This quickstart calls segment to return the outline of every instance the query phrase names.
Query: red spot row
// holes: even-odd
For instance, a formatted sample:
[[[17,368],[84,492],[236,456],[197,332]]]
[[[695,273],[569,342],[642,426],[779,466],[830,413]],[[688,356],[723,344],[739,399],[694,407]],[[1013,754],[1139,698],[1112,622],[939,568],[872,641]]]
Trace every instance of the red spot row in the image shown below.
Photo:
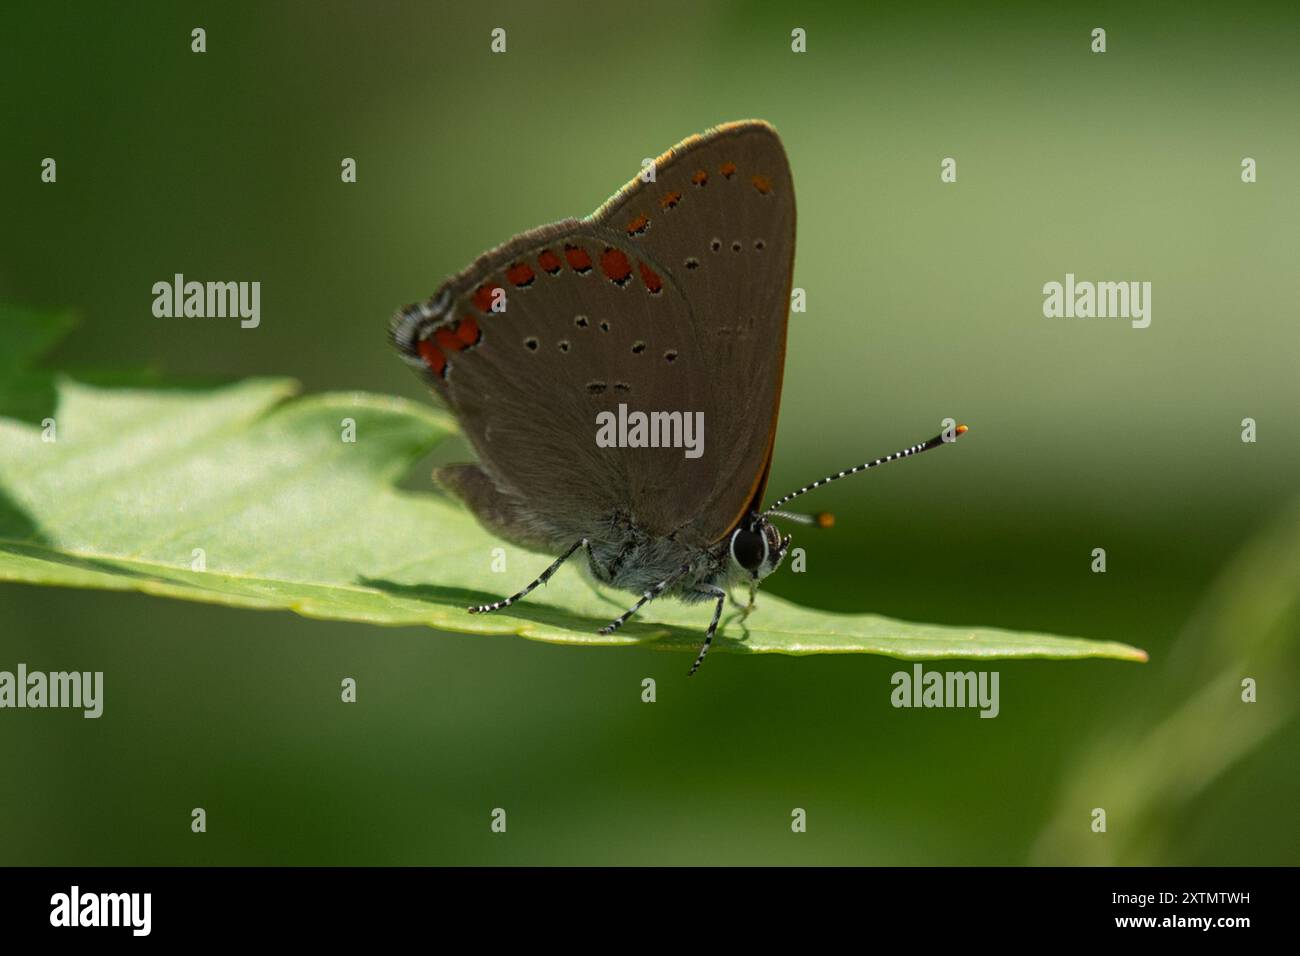
[[[481,341],[482,335],[476,319],[468,314],[453,326],[444,326],[435,330],[432,339],[421,340],[417,347],[420,355],[428,368],[436,375],[444,378],[448,365],[447,354],[459,352],[477,345]]]
[[[605,247],[600,259],[601,270],[608,279],[621,286],[626,285],[632,275],[632,267],[628,256],[620,250],[612,247]],[[637,265],[642,282],[651,294],[659,294],[663,288],[663,279],[644,262],[638,261]]]
[[[476,322],[468,316],[457,325],[454,333],[448,328],[439,329],[434,334],[437,346],[448,351],[455,351],[477,343],[480,333]],[[621,286],[626,284],[632,276],[632,267],[628,256],[618,248],[606,247],[600,257],[601,272],[610,280]],[[586,274],[593,269],[592,257],[581,245],[566,243],[563,250],[564,260],[575,273]],[[498,293],[505,294],[502,286],[490,281],[478,287],[472,298],[474,307],[484,314],[490,314]],[[521,261],[510,265],[505,272],[506,281],[517,287],[527,287],[535,281],[535,273],[527,263]],[[562,261],[554,251],[548,248],[538,253],[537,265],[549,275],[557,275],[562,267]],[[661,277],[643,263],[639,263],[641,277],[651,294],[658,294],[664,285]],[[425,354],[425,343],[421,343],[421,354],[438,375],[445,366],[445,356]],[[650,224],[648,218],[641,214],[629,224],[629,232],[642,231]]]
[[[473,316],[466,315],[453,327],[444,327],[437,330],[435,336],[438,345],[448,351],[457,352],[478,344],[481,338],[481,331],[476,320]]]
[[[751,183],[760,194],[767,195],[771,190],[772,186],[771,182],[767,177],[760,175],[754,175],[751,179]],[[691,176],[691,182],[700,188],[708,184],[708,172],[704,169],[699,169]],[[737,166],[733,163],[728,161],[720,165],[719,173],[727,179],[732,178],[737,171]],[[680,196],[675,193],[670,193],[660,202],[664,209],[675,205]]]

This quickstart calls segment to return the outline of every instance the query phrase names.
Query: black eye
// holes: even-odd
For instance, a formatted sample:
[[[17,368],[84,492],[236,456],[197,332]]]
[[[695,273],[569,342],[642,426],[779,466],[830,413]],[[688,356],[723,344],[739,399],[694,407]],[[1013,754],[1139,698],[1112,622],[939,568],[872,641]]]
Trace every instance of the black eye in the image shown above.
[[[768,549],[762,533],[742,528],[736,531],[731,542],[731,548],[732,556],[741,567],[748,571],[753,572],[757,571],[768,555]]]

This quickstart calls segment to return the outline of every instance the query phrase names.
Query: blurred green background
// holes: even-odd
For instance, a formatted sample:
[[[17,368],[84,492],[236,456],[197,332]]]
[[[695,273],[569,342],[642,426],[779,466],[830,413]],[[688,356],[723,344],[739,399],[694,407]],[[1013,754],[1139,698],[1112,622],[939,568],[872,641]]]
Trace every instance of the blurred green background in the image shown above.
[[[0,712],[0,863],[436,863],[1293,864],[1299,861],[1296,577],[1265,558],[1223,583],[1232,556],[1280,519],[1300,484],[1297,410],[1300,14],[1293,6],[1047,6],[710,4],[8,3],[1,14],[0,298],[27,306],[76,309],[83,324],[51,360],[53,367],[154,367],[176,377],[292,375],[310,390],[357,388],[423,399],[423,389],[386,348],[385,320],[490,246],[539,223],[587,213],[668,145],[725,120],[761,116],[781,130],[794,170],[800,223],[795,284],[808,290],[808,313],[793,316],[772,492],[929,436],[946,415],[973,425],[961,449],[831,487],[815,501],[840,516],[834,532],[797,534],[809,571],[772,576],[767,589],[808,605],[927,621],[1022,628],[1133,643],[1151,652],[1150,664],[1001,662],[1001,716],[891,708],[888,658],[718,655],[689,683],[683,656],[331,623],[117,594],[0,585],[0,668],[105,670],[106,713]],[[175,274],[262,282],[262,325],[152,317],[152,284]],[[1152,281],[1153,324],[1044,319],[1041,286],[1070,272],[1082,279]],[[1188,727],[1124,762],[1107,762],[1114,741],[1137,742],[1182,706]],[[1234,701],[1241,675],[1260,681],[1259,704]],[[1111,808],[1108,834],[1087,831],[1093,806]],[[340,677],[358,678],[359,704],[338,703]],[[1188,703],[1218,680],[1220,711]],[[509,833],[489,833],[491,808],[508,809]],[[58,159],[58,185],[38,181],[43,157]],[[189,832],[193,806],[208,809],[209,833]],[[358,183],[340,183],[341,158],[357,158]],[[939,161],[957,159],[958,183],[940,184]],[[808,833],[790,833],[791,808],[808,810]],[[1109,52],[1091,54],[1089,32],[1106,27]],[[491,28],[507,29],[507,53],[489,53]],[[1090,573],[1092,548],[1107,548],[1108,573]],[[206,28],[208,52],[190,53],[190,29]],[[1258,160],[1259,182],[1239,181],[1244,156]],[[645,676],[658,679],[658,703],[640,703]],[[1232,756],[1200,767],[1195,755],[1218,746]],[[1258,420],[1259,442],[1239,441],[1245,416]],[[807,54],[790,52],[792,28],[807,30]]]

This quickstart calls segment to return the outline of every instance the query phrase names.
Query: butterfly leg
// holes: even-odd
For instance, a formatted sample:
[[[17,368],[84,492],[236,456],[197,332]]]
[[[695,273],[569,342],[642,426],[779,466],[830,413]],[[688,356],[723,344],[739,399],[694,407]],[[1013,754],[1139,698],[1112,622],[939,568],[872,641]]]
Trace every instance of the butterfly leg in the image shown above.
[[[739,620],[745,620],[754,609],[757,590],[757,585],[751,582],[748,585],[749,596],[747,604],[742,604],[728,593],[728,598],[731,604],[742,612]]]
[[[605,635],[612,634],[647,603],[652,600],[668,588],[689,571],[691,566],[687,562],[669,576],[646,591],[633,607],[629,609],[609,624],[599,630],[598,634]]]
[[[703,644],[696,658],[687,675],[692,677],[699,668],[708,652],[717,629],[725,601],[728,597],[727,591],[715,586],[701,586],[698,590],[716,598],[715,609],[712,620],[707,630]]]
[[[565,561],[569,558],[580,548],[588,544],[587,539],[584,538],[572,546],[558,558],[536,579],[522,590],[506,598],[491,604],[473,606],[467,609],[471,613],[489,613],[509,606],[527,595],[540,585],[544,585],[549,580]]]

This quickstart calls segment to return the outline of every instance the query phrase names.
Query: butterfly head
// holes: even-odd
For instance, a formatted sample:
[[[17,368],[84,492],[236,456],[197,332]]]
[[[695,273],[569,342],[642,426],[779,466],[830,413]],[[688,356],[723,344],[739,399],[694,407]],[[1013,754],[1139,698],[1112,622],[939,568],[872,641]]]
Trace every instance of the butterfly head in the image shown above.
[[[783,537],[779,531],[765,516],[751,515],[747,520],[741,523],[731,535],[729,551],[734,566],[755,581],[760,581],[777,569],[783,561],[791,541],[789,534]]]

